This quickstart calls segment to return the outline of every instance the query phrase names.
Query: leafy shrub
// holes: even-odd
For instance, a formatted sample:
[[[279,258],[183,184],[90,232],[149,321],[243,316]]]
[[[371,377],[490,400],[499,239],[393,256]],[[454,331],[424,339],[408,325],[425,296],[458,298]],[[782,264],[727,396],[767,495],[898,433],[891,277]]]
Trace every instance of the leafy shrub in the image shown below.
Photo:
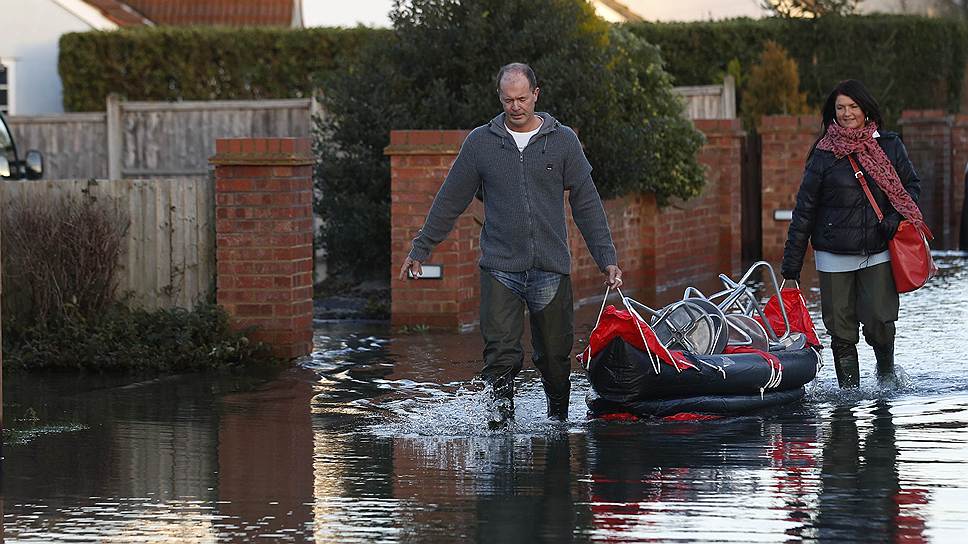
[[[264,344],[251,343],[244,334],[231,330],[228,316],[222,308],[211,304],[201,305],[193,311],[182,309],[166,309],[151,311],[129,308],[116,302],[98,316],[73,315],[56,323],[40,322],[27,326],[4,318],[3,343],[4,370],[60,370],[81,369],[99,372],[116,371],[187,371],[261,363],[273,360],[268,349]]]
[[[318,89],[325,74],[337,69],[345,58],[352,57],[362,44],[372,40],[382,40],[387,31],[363,28],[347,29],[325,28],[291,29],[269,28],[169,27],[163,26],[64,34],[61,38],[58,67],[63,85],[64,108],[69,111],[99,111],[104,109],[108,93],[117,93],[129,100],[154,100],[161,101],[289,98],[310,96]]]
[[[760,62],[751,67],[749,75],[745,81],[743,108],[743,118],[747,127],[754,127],[763,115],[774,114],[799,114],[809,111],[806,100],[806,94],[799,90],[799,76],[796,61],[791,58],[785,48],[771,40],[766,42]]]
[[[681,114],[682,107],[663,68],[657,49],[628,31],[614,28],[595,16],[590,4],[582,0],[415,0],[397,4],[392,16],[394,35],[381,44],[370,43],[346,69],[332,74],[326,83],[325,106],[330,115],[318,124],[320,162],[317,172],[320,212],[327,222],[322,232],[332,268],[365,275],[387,276],[389,247],[389,163],[383,152],[392,129],[449,129],[478,127],[500,111],[493,78],[501,65],[513,61],[528,62],[536,71],[542,91],[538,109],[550,113],[579,132],[601,193],[607,197],[638,191],[654,192],[662,203],[672,196],[688,198],[699,193],[704,177],[695,157],[703,138]]]
[[[806,93],[808,105],[818,108],[836,83],[847,78],[861,79],[876,96],[888,125],[895,123],[903,109],[944,109],[957,112],[963,96],[962,85],[968,60],[968,31],[964,22],[956,19],[893,15],[819,17],[815,19],[791,19],[771,18],[756,20],[744,18],[713,22],[673,23],[635,23],[625,27],[658,46],[676,85],[696,85],[720,82],[729,62],[734,59],[742,66],[751,66],[757,62],[766,42],[771,39],[786,48],[798,65],[801,89]]]

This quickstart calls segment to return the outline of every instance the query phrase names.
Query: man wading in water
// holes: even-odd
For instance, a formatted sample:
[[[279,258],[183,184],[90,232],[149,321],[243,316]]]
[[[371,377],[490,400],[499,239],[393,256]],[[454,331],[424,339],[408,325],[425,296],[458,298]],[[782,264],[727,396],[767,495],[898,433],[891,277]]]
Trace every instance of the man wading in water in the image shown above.
[[[530,313],[534,363],[540,372],[548,403],[548,418],[567,420],[570,388],[571,351],[574,339],[574,317],[570,275],[570,258],[563,202],[565,190],[569,192],[572,214],[590,252],[612,288],[622,286],[621,274],[602,203],[591,176],[591,168],[575,132],[546,113],[534,113],[539,91],[534,73],[527,64],[513,63],[502,67],[497,76],[497,90],[504,112],[468,135],[400,269],[400,278],[421,276],[421,266],[436,245],[443,241],[480,189],[486,216],[480,239],[481,294],[480,321],[484,343],[482,379],[491,386],[494,403],[489,426],[500,429],[513,417],[513,380],[523,366],[522,331],[525,305]]]

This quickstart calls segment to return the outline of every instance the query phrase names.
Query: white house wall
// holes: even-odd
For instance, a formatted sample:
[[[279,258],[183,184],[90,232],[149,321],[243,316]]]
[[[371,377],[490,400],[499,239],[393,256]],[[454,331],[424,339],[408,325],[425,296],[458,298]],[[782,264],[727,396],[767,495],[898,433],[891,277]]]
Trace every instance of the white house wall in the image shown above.
[[[12,63],[15,75],[10,92],[10,114],[27,115],[63,112],[62,87],[57,70],[59,37],[64,33],[94,30],[98,28],[110,28],[113,24],[99,15],[82,11],[86,5],[79,1],[53,0],[0,0],[0,17],[4,30],[0,35],[0,57],[7,63]]]

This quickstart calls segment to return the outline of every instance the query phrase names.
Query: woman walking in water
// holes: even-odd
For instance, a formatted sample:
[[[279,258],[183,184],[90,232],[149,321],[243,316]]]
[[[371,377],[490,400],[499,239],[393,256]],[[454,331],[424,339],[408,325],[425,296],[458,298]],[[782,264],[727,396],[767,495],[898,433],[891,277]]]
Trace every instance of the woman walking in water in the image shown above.
[[[898,135],[892,132],[881,131],[883,122],[877,102],[860,81],[847,80],[839,83],[830,93],[823,106],[821,134],[809,152],[785,246],[781,272],[786,280],[799,280],[808,240],[813,246],[820,283],[823,321],[830,335],[836,373],[840,388],[859,388],[858,331],[861,322],[865,339],[872,347],[876,358],[878,383],[882,386],[895,386],[897,382],[894,363],[895,322],[898,316],[899,301],[893,278],[887,244],[896,232],[903,217],[916,223],[924,220],[916,204],[920,191],[920,180]],[[860,183],[858,169],[866,178],[874,200],[883,212],[884,218],[880,222]]]

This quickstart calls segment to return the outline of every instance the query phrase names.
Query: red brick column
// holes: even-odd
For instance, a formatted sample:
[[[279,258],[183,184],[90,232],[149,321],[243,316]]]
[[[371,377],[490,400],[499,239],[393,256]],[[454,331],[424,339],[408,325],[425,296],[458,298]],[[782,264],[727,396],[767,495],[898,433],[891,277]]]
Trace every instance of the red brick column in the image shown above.
[[[788,116],[763,116],[759,130],[762,140],[762,216],[761,221],[763,245],[762,250],[763,259],[778,267],[781,260],[790,223],[788,219],[777,218],[776,214],[792,211],[795,206],[797,191],[802,180],[807,154],[819,134],[820,122],[818,115]],[[808,250],[804,268],[812,267],[813,252]]]
[[[392,131],[390,144],[385,151],[391,162],[391,321],[394,326],[427,325],[437,328],[456,329],[463,325],[470,325],[477,321],[479,292],[478,246],[483,214],[482,206],[476,200],[458,221],[448,238],[435,249],[426,264],[442,266],[442,279],[399,280],[396,273],[410,250],[412,240],[422,225],[435,196],[469,131],[458,130],[448,131],[416,130],[412,131]]]
[[[965,174],[968,163],[968,115],[955,115],[953,124],[951,141],[952,145],[951,176],[952,182],[951,203],[953,207],[951,227],[952,231],[951,248],[958,248],[968,240],[960,240],[960,228],[965,196]]]
[[[312,277],[313,261],[312,232],[312,158],[309,138],[234,138],[216,140],[216,155],[209,160],[215,165],[216,201],[217,302],[227,310],[237,328],[256,328],[250,338],[270,344],[278,357],[291,358],[310,353],[312,345]]]
[[[677,201],[660,211],[652,194],[632,195],[606,201],[604,205],[629,292],[650,305],[680,296],[686,284],[715,289],[719,272],[735,275],[741,266],[740,180],[742,132],[738,120],[696,122],[708,139],[698,159],[707,167],[707,184],[701,195],[687,202]],[[454,232],[434,251],[428,263],[443,265],[443,279],[404,282],[392,277],[391,321],[395,326],[423,324],[451,329],[474,324],[478,316],[479,291],[478,250],[482,208],[477,200],[459,220]],[[391,219],[392,269],[395,274],[409,250],[412,239],[423,222],[434,197],[468,132],[464,131],[394,131],[386,152],[391,158]],[[600,301],[604,278],[590,255],[576,226],[569,218],[569,238],[572,255],[572,281],[576,302]]]
[[[922,181],[919,206],[928,224],[936,237],[931,246],[936,249],[948,249],[956,246],[957,221],[961,219],[954,216],[955,203],[950,200],[953,193],[952,182],[952,129],[953,119],[940,110],[910,110],[903,112],[899,122],[908,153]]]

